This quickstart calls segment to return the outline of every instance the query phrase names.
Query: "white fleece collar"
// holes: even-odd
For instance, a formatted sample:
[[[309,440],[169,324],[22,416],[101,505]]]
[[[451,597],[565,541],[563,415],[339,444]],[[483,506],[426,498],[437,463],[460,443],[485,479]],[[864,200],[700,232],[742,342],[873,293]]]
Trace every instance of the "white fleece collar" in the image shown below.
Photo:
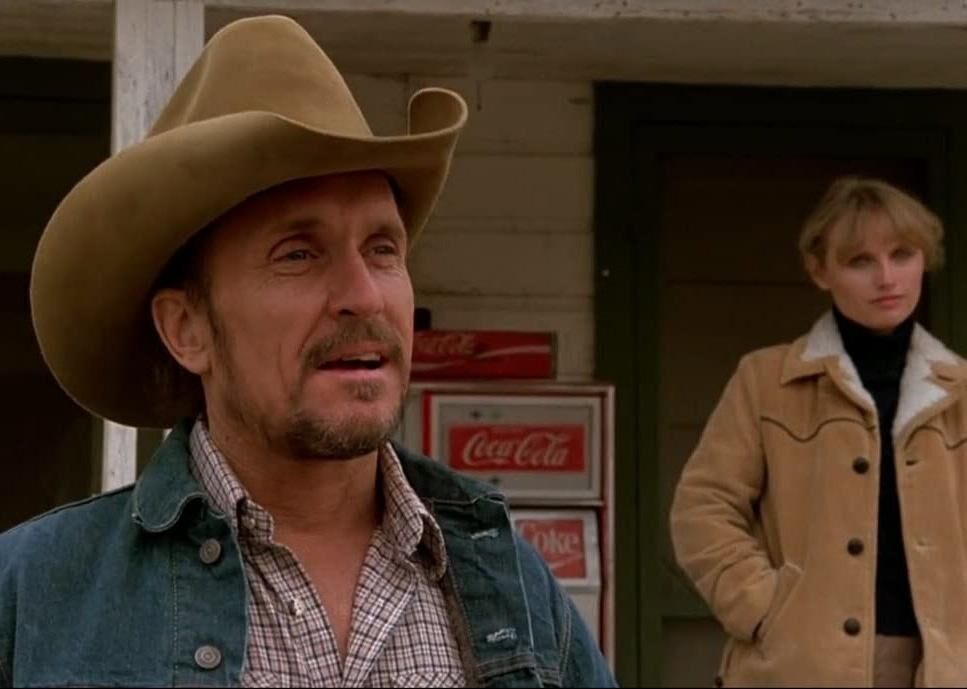
[[[963,361],[917,323],[914,328],[903,374],[900,383],[898,406],[892,430],[894,441],[899,439],[909,423],[923,411],[944,401],[951,393],[933,379],[933,364],[960,365]],[[830,310],[816,322],[808,335],[801,357],[806,362],[827,358],[834,358],[838,364],[843,383],[853,395],[875,414],[875,405],[868,391],[863,387],[855,366],[846,351],[833,314]]]

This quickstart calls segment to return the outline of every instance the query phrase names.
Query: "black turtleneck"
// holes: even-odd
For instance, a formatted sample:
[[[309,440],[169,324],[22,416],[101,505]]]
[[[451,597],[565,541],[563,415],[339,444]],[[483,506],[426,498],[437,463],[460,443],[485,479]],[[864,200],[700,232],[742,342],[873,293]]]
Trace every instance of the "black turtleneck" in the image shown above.
[[[881,447],[878,516],[878,535],[876,571],[876,633],[891,636],[918,636],[919,630],[914,611],[903,541],[892,432],[899,396],[900,381],[905,366],[914,324],[912,316],[889,334],[878,334],[849,319],[834,308],[834,315],[847,353],[855,365],[863,385],[873,398],[878,415]]]

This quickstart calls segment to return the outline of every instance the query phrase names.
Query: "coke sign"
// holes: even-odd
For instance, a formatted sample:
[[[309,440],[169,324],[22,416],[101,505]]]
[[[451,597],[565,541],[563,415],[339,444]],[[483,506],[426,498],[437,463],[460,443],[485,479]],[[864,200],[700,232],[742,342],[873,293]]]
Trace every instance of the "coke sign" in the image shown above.
[[[425,363],[445,362],[450,359],[464,357],[473,357],[478,351],[478,335],[470,331],[418,331],[414,336],[413,356],[414,362]]]
[[[521,519],[516,521],[517,528],[523,538],[533,545],[547,563],[555,577],[562,579],[584,579],[587,575],[584,533],[584,521],[580,519]]]
[[[554,333],[533,332],[422,330],[414,334],[411,376],[415,380],[502,378],[550,378],[554,376],[555,350]]]
[[[468,471],[539,472],[583,473],[586,467],[585,444],[585,428],[581,425],[507,425],[455,424],[448,429],[449,449],[449,463],[454,469]]]

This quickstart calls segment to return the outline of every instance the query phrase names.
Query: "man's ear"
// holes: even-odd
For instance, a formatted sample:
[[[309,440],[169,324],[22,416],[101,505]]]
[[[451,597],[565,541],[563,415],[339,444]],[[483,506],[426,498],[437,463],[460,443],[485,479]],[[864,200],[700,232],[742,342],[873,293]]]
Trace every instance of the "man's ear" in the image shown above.
[[[825,266],[814,254],[807,254],[805,258],[806,269],[815,285],[820,289],[828,292],[830,288],[826,276]]]
[[[171,355],[179,364],[190,372],[200,376],[210,371],[211,362],[209,349],[211,341],[207,316],[198,305],[193,304],[184,290],[166,288],[155,293],[151,301],[151,311],[154,324],[161,340]]]

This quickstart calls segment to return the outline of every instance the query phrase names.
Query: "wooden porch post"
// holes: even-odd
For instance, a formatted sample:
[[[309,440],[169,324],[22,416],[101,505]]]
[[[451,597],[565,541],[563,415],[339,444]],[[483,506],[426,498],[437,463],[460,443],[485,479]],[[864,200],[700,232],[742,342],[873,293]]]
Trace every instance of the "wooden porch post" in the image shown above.
[[[150,128],[177,83],[200,53],[204,42],[204,0],[115,0],[112,113],[112,154],[142,139]],[[104,420],[103,425],[101,487],[105,492],[135,481],[137,466],[137,429]]]

